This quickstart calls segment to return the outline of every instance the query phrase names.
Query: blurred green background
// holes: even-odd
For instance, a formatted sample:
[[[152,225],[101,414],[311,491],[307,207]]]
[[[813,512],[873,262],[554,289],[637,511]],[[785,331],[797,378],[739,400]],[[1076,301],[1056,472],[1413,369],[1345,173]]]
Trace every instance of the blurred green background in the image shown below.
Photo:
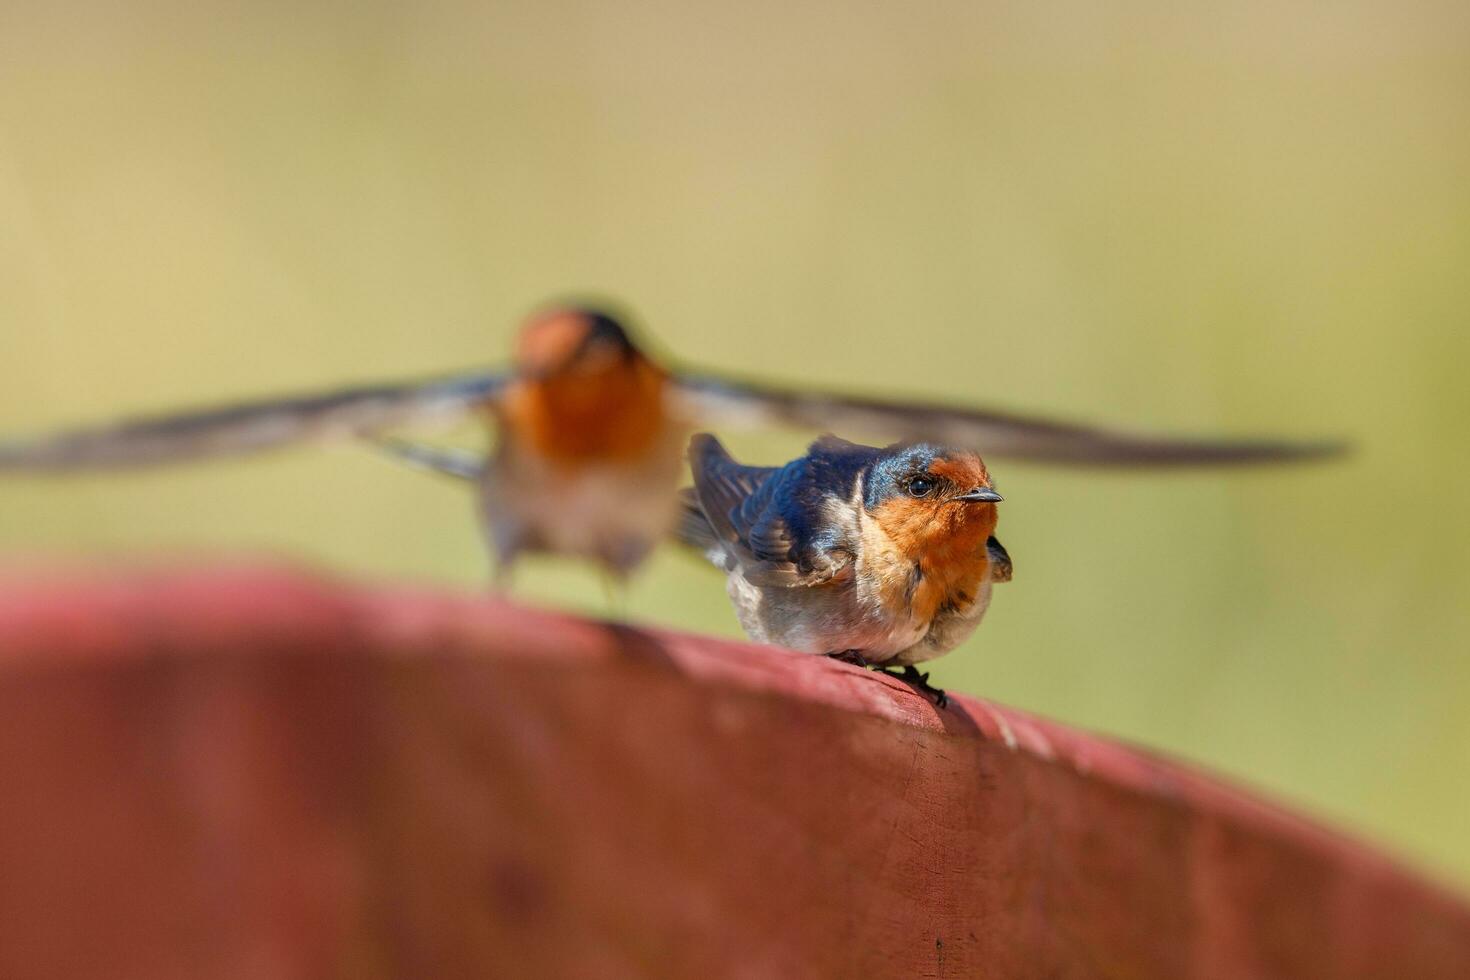
[[[585,290],[626,300],[661,348],[688,362],[762,376],[987,403],[1097,421],[1188,431],[1353,437],[1361,447],[1348,463],[1286,470],[1153,476],[1056,470],[996,461],[1004,539],[1018,566],[974,640],[937,665],[936,681],[1201,760],[1378,840],[1460,885],[1470,884],[1470,525],[1464,514],[1470,410],[1470,7],[1458,2],[1239,3],[543,3],[132,3],[0,5],[0,428],[26,430],[131,411],[500,361],[520,316],[546,298]],[[263,552],[307,560],[351,576],[483,587],[487,572],[465,492],[347,447],[121,478],[0,483],[0,547],[17,552]],[[627,605],[633,618],[733,636],[738,631],[715,572],[669,549],[636,584]],[[593,572],[544,560],[525,569],[516,590],[535,602],[606,612],[603,587]],[[756,462],[787,459],[803,442],[794,435],[731,440]]]

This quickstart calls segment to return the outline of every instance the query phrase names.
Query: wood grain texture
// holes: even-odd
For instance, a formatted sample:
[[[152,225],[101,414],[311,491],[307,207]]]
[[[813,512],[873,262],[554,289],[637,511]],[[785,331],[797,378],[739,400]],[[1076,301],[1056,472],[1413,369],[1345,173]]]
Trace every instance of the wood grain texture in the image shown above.
[[[345,586],[276,568],[0,575],[0,975],[6,978],[605,977],[1369,978],[1470,976],[1470,910],[1357,844],[1175,763],[966,696],[942,714],[895,681],[832,662],[748,645],[589,622],[477,598]]]

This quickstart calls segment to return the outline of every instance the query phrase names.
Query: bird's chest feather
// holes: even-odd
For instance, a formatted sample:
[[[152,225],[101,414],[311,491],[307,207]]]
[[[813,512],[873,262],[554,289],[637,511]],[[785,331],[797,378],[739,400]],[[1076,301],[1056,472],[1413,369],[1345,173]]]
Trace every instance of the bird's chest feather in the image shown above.
[[[503,439],[516,441],[526,449],[561,465],[575,467],[582,464],[634,461],[651,452],[664,441],[670,424],[664,402],[665,376],[649,365],[636,366],[589,376],[574,376],[519,384],[501,401]]]
[[[990,571],[986,543],[994,527],[994,520],[957,508],[910,507],[881,509],[862,524],[862,555],[869,602],[895,625],[904,624],[922,634],[937,615],[946,612],[964,613],[974,604]]]

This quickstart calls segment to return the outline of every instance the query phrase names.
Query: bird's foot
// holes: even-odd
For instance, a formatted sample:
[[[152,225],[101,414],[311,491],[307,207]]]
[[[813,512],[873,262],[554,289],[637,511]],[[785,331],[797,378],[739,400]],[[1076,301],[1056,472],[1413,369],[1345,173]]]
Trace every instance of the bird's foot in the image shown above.
[[[947,708],[948,698],[944,690],[934,687],[928,683],[929,674],[920,672],[913,665],[906,665],[900,668],[887,666],[867,660],[858,649],[850,649],[826,654],[826,656],[837,661],[873,670],[899,679],[908,684],[920,694],[933,700],[937,708]]]
[[[945,709],[948,704],[948,698],[945,691],[928,683],[929,673],[920,671],[912,665],[905,665],[901,669],[891,668],[881,668],[886,672],[898,678],[908,684],[922,695],[931,698],[939,709]]]
[[[826,656],[840,662],[860,667],[866,668],[874,666],[873,664],[864,658],[858,650],[854,649],[850,649],[827,654]]]

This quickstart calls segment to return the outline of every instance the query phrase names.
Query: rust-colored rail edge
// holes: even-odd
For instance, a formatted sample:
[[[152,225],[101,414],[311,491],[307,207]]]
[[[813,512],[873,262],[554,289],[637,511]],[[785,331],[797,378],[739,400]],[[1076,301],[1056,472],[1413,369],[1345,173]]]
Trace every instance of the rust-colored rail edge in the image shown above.
[[[102,663],[163,656],[256,656],[273,648],[272,637],[291,637],[280,649],[325,655],[456,658],[532,662],[556,669],[632,660],[677,673],[694,684],[714,685],[834,707],[922,730],[1002,744],[1007,750],[1115,787],[1241,825],[1366,878],[1390,879],[1442,914],[1463,920],[1470,944],[1470,907],[1448,889],[1420,877],[1370,846],[1179,761],[952,690],[949,709],[941,710],[892,677],[819,658],[747,643],[585,618],[527,607],[492,595],[456,594],[416,587],[351,584],[298,567],[267,563],[98,567],[50,563],[0,566],[0,673],[19,665]]]

